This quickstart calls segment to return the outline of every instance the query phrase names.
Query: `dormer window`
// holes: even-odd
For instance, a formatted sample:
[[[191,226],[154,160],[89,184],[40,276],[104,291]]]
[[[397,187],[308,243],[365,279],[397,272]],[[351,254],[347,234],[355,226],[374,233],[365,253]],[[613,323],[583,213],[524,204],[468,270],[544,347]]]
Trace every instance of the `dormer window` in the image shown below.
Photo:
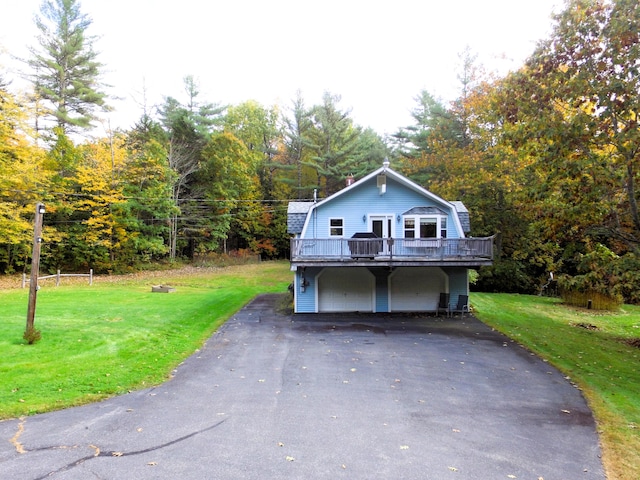
[[[447,214],[438,208],[432,207],[416,207],[404,213],[403,216],[404,238],[415,239],[447,238]]]

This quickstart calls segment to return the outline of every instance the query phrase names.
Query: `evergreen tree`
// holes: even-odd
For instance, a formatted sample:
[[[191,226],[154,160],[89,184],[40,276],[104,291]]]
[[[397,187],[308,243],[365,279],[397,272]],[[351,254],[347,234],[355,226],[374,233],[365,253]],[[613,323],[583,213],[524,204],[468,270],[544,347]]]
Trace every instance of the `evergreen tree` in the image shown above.
[[[402,156],[411,157],[418,155],[420,151],[424,151],[428,152],[430,149],[429,140],[434,130],[442,119],[449,119],[450,115],[445,106],[437,100],[426,90],[422,90],[414,99],[417,104],[411,111],[411,116],[415,120],[415,124],[402,128],[393,135],[394,142]]]
[[[366,128],[360,134],[357,139],[355,152],[353,156],[354,160],[353,164],[353,168],[349,173],[356,178],[360,178],[367,175],[373,170],[382,166],[384,161],[390,157],[392,152],[381,137],[371,128]]]
[[[295,172],[295,177],[289,176],[283,177],[283,182],[291,186],[297,193],[297,198],[310,198],[312,195],[312,189],[308,188],[303,180],[304,172],[304,166],[303,161],[310,151],[308,140],[308,134],[312,126],[310,113],[305,106],[301,93],[299,90],[293,102],[291,110],[291,116],[285,116],[283,120],[284,124],[283,132],[284,154],[284,159],[281,168],[286,171]]]
[[[350,111],[342,111],[337,107],[341,96],[324,93],[322,104],[313,107],[311,111],[311,117],[313,125],[309,132],[308,139],[314,156],[308,164],[315,169],[317,176],[317,185],[323,192],[326,197],[338,191],[344,184],[345,179],[356,166],[354,153],[358,145],[357,140],[361,132],[360,128],[354,125],[352,120],[349,116]]]
[[[159,109],[161,122],[167,133],[168,142],[167,149],[169,166],[173,172],[173,188],[174,214],[170,222],[170,258],[175,259],[181,249],[189,258],[193,257],[198,237],[201,235],[203,220],[199,202],[195,199],[199,194],[195,181],[195,176],[201,166],[203,150],[209,142],[212,134],[222,122],[221,114],[226,107],[205,103],[200,103],[197,99],[199,93],[197,85],[192,76],[187,76],[183,79],[188,100],[186,104],[182,104],[178,99],[167,97],[164,104]],[[180,236],[182,243],[178,242]]]
[[[34,47],[30,48],[31,58],[26,62],[34,71],[32,75],[36,96],[44,101],[47,108],[46,115],[53,118],[56,124],[65,133],[91,128],[96,109],[105,107],[106,94],[100,88],[104,86],[99,83],[101,63],[97,61],[97,54],[93,49],[94,37],[86,35],[92,20],[81,12],[78,0],[45,0],[40,8],[41,16],[36,16],[36,25],[41,33],[38,39],[40,50]]]

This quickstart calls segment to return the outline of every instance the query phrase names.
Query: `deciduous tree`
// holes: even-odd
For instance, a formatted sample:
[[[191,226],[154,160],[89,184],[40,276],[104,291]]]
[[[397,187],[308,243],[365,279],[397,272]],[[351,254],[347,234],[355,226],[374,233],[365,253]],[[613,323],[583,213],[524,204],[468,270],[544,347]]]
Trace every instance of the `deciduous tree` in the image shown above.
[[[551,39],[540,47],[527,65],[535,86],[536,103],[547,112],[553,112],[556,123],[537,133],[547,140],[550,147],[540,160],[546,164],[545,175],[551,196],[563,200],[560,214],[574,212],[575,216],[590,217],[592,227],[583,233],[605,236],[635,250],[640,246],[640,220],[637,185],[640,178],[640,131],[638,122],[640,82],[640,4],[627,0],[572,0],[558,17]],[[564,208],[573,204],[579,208]]]
[[[32,240],[33,223],[32,219],[34,207],[42,199],[39,194],[46,190],[48,178],[42,167],[44,152],[31,143],[26,135],[29,131],[25,110],[14,96],[6,90],[7,85],[3,83],[0,87],[0,273],[12,272],[26,266]]]
[[[197,176],[199,189],[205,202],[200,204],[207,213],[207,221],[201,224],[205,250],[214,251],[222,246],[225,252],[228,251],[228,239],[233,228],[235,236],[231,238],[242,238],[246,241],[252,229],[250,224],[260,220],[260,206],[256,195],[259,189],[258,179],[250,153],[245,144],[228,131],[212,136],[203,153],[203,164]]]

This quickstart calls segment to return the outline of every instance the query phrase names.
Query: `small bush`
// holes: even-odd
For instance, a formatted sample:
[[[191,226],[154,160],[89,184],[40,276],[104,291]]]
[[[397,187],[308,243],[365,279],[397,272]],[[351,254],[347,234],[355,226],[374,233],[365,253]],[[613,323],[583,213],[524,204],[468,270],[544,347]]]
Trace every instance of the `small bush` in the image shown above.
[[[282,294],[277,303],[275,308],[277,312],[282,315],[289,315],[293,314],[294,310],[294,298],[293,294],[290,289],[286,294]]]
[[[23,338],[29,345],[31,345],[38,342],[41,338],[41,332],[31,325],[30,327],[26,329],[24,333]]]

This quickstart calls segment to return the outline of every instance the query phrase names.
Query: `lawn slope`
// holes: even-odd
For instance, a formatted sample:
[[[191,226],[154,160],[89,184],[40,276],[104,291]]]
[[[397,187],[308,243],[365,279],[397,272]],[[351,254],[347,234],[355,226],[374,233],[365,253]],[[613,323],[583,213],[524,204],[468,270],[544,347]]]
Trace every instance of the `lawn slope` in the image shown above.
[[[473,293],[471,299],[477,317],[487,324],[504,333],[557,367],[583,392],[593,411],[597,421],[602,444],[605,466],[609,480],[636,480],[640,478],[640,347],[640,307],[624,305],[618,312],[606,313],[568,307],[556,299],[534,296]]]
[[[272,292],[284,293],[291,278],[287,262],[266,262],[261,264],[213,269],[193,269],[152,273],[152,279],[142,275],[97,278],[93,286],[79,283],[58,286],[43,285],[38,294],[35,326],[42,332],[42,340],[34,345],[27,345],[22,338],[25,327],[28,289],[0,290],[0,350],[4,353],[0,359],[0,419],[32,414],[82,404],[157,384],[167,379],[178,364],[201,346],[222,323],[258,294]],[[164,283],[176,287],[175,293],[151,293],[151,285]]]

